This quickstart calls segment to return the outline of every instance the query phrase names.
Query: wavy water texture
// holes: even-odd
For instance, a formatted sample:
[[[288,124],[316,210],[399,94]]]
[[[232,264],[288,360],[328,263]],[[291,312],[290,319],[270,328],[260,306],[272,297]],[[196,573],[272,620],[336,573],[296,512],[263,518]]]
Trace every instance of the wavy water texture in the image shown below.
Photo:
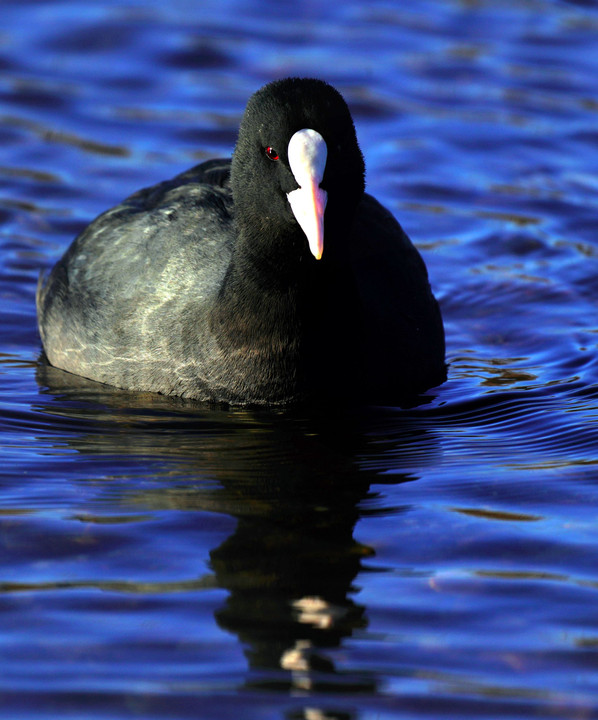
[[[0,444],[0,593],[1,625],[0,718],[288,718],[360,720],[400,718],[562,718],[585,720],[598,717],[596,669],[598,583],[596,529],[598,441],[597,103],[596,4],[537,0],[305,3],[241,0],[148,2],[3,0],[0,10]],[[117,391],[48,367],[41,361],[34,306],[36,281],[91,219],[135,190],[174,175],[202,159],[230,154],[247,97],[265,81],[288,74],[322,76],[343,91],[353,111],[368,170],[368,189],[392,210],[424,254],[446,321],[449,380],[410,408],[316,408],[273,412],[203,407],[182,400]]]

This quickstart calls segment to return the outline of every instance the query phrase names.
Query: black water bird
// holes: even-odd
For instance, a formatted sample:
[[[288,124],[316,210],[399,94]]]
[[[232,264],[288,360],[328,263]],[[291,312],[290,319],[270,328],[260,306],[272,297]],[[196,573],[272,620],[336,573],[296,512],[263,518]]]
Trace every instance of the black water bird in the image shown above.
[[[388,404],[400,402],[445,380],[444,333],[439,307],[431,291],[424,261],[392,215],[364,190],[364,163],[349,110],[340,93],[321,80],[292,78],[269,83],[249,99],[232,159],[207,161],[166,182],[136,192],[119,205],[99,216],[77,237],[47,278],[41,277],[37,295],[39,328],[47,361],[59,368],[116,387],[233,404],[283,404],[303,399],[337,399]]]

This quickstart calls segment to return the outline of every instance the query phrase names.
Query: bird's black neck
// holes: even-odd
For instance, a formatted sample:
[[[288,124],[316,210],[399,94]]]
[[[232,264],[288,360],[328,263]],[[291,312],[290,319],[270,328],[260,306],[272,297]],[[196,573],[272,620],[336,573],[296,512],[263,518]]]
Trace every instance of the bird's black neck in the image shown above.
[[[317,392],[320,383],[328,386],[353,381],[360,360],[355,350],[354,335],[359,332],[359,315],[353,278],[346,265],[328,257],[318,261],[307,252],[303,255],[297,253],[290,262],[288,252],[278,266],[273,264],[276,254],[252,253],[253,245],[237,247],[212,318],[212,325],[221,345],[253,369],[252,376],[274,388],[271,394],[289,397],[304,396],[306,391]],[[345,357],[341,364],[338,357]]]
[[[241,235],[237,239],[237,244],[216,305],[212,308],[211,325],[222,351],[234,357],[237,368],[241,365],[247,369],[246,376],[254,379],[257,390],[271,398],[273,402],[284,401],[299,395],[303,382],[302,356],[310,311],[305,299],[314,260],[309,257],[296,257],[294,263],[286,256],[283,263],[280,259],[281,253],[254,252],[255,245]]]

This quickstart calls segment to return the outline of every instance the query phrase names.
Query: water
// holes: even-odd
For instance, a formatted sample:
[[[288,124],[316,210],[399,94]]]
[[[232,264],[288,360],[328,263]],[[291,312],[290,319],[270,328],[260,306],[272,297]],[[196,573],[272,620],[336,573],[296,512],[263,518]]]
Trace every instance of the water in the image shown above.
[[[598,718],[597,347],[598,250],[597,4],[538,0],[304,3],[225,0],[150,2],[3,0],[0,12],[1,429],[0,716],[4,718],[284,718],[372,720],[427,718]],[[352,107],[368,167],[368,189],[392,209],[424,254],[446,321],[450,378],[417,408],[260,412],[208,408],[159,397],[112,391],[40,365],[33,298],[39,269],[51,265],[86,222],[139,187],[164,179],[207,157],[230,154],[247,96],[266,81],[285,74],[318,75],[338,86]]]

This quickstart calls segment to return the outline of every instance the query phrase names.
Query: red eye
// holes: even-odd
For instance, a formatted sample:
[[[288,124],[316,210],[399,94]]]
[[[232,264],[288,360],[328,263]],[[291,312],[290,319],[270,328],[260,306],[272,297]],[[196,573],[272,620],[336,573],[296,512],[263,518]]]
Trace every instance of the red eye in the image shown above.
[[[271,146],[268,146],[265,151],[267,156],[270,160],[276,161],[279,160],[279,155],[277,151]]]

